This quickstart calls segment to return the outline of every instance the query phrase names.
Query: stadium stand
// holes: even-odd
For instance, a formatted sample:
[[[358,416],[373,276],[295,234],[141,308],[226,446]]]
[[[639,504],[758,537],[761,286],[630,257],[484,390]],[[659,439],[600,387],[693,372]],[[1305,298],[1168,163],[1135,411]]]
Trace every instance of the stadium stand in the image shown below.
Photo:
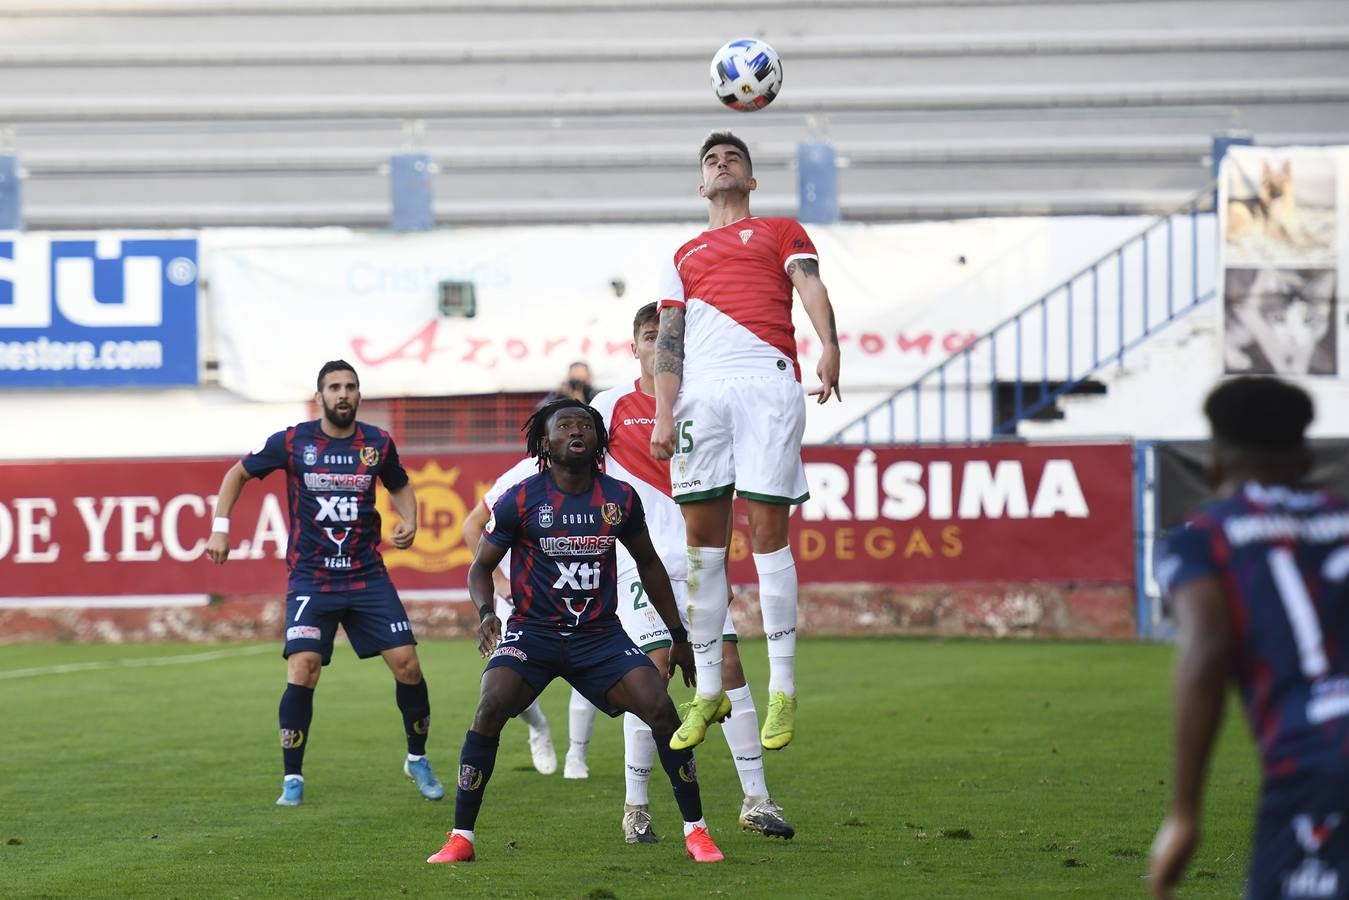
[[[436,220],[441,224],[697,220],[702,209],[691,189],[689,150],[711,126],[736,127],[758,150],[759,173],[772,188],[755,207],[764,214],[794,211],[796,144],[811,137],[831,139],[839,152],[842,215],[849,221],[879,221],[983,215],[1161,213],[1203,187],[1212,134],[1241,128],[1265,143],[1330,144],[1349,140],[1349,7],[1334,0],[1033,3],[984,0],[956,2],[743,2],[730,25],[706,2],[576,0],[376,3],[351,0],[22,2],[0,2],[0,152],[18,153],[26,172],[27,228],[380,225],[388,223],[388,161],[391,153],[415,149],[433,158]],[[729,28],[768,39],[784,56],[787,88],[771,108],[751,118],[710,107],[705,64]]]

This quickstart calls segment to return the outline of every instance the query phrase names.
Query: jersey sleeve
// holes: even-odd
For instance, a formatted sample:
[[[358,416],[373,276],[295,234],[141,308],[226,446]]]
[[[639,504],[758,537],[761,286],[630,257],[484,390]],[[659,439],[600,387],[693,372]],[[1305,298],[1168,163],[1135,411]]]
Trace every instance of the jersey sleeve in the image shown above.
[[[818,259],[818,253],[813,243],[800,223],[793,219],[786,219],[784,228],[780,231],[780,255],[781,263],[784,269],[795,260],[803,258]]]
[[[596,394],[590,401],[590,406],[600,414],[603,423],[608,431],[612,434],[612,417],[617,398],[623,393],[622,388],[610,388]]]
[[[508,491],[495,504],[491,518],[485,527],[483,537],[491,543],[499,547],[510,549],[514,544],[521,525],[518,500],[520,491]]]
[[[686,299],[685,295],[684,284],[672,256],[664,262],[659,278],[659,308],[664,309],[670,307],[684,308]]]
[[[1163,595],[1169,595],[1185,583],[1201,578],[1218,575],[1220,571],[1213,553],[1212,532],[1206,525],[1191,522],[1174,529],[1164,539],[1156,557],[1155,574]]]
[[[629,499],[624,521],[624,531],[619,539],[629,539],[637,536],[647,529],[647,522],[643,504],[636,490],[629,486],[625,485]]]
[[[497,501],[512,487],[534,474],[538,472],[537,461],[530,457],[526,457],[516,463],[509,469],[497,478],[491,487],[483,496],[483,503],[489,510],[494,510]]]
[[[394,440],[389,436],[387,443],[384,462],[379,475],[381,481],[387,490],[396,491],[407,485],[410,479],[401,461]]]
[[[289,462],[289,452],[287,446],[288,431],[280,431],[269,436],[263,444],[241,459],[241,463],[248,474],[255,478],[262,478],[278,469],[286,469]]]

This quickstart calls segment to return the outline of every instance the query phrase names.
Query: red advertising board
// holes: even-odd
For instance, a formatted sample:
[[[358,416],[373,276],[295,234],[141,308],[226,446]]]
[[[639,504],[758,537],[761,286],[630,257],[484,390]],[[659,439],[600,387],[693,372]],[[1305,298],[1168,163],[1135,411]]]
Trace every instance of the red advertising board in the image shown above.
[[[1133,580],[1131,458],[1127,443],[1053,446],[985,445],[966,447],[811,447],[805,452],[812,499],[793,513],[791,541],[802,583],[922,584],[993,582],[1129,582]],[[284,590],[287,523],[283,477],[248,483],[233,513],[233,557],[224,567],[213,566],[204,556],[216,489],[232,460],[163,459],[0,464],[0,597],[183,594],[270,594]],[[467,453],[450,456],[404,457],[419,499],[419,529],[415,547],[403,552],[384,545],[384,558],[401,590],[463,589],[471,552],[460,535],[465,514],[516,457],[506,453]],[[731,554],[733,578],[740,584],[755,581],[740,508]],[[394,515],[382,495],[387,530]]]

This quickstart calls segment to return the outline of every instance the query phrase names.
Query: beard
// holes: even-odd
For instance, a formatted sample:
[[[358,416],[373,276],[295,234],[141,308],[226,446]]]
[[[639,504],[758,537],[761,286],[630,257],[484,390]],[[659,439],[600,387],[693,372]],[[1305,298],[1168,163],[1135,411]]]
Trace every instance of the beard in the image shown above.
[[[350,404],[349,409],[340,412],[336,407],[330,407],[326,402],[322,402],[324,419],[335,427],[344,429],[351,426],[355,422],[358,401]]]

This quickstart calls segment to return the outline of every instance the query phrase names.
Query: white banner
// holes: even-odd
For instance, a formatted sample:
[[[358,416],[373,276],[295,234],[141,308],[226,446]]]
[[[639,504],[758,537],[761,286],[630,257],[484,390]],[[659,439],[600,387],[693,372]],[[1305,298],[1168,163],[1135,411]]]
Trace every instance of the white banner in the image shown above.
[[[1274,374],[1286,376],[1349,376],[1349,325],[1338,299],[1340,274],[1349,270],[1349,147],[1232,147],[1224,157],[1219,180],[1219,208],[1222,239],[1223,369],[1227,374]]]
[[[321,243],[224,247],[206,240],[208,305],[223,386],[253,400],[296,400],[313,394],[315,373],[326,359],[344,358],[357,367],[366,397],[451,395],[552,389],[562,380],[570,361],[589,361],[597,388],[622,383],[636,374],[629,348],[633,313],[654,298],[660,264],[699,230],[687,224],[464,229],[413,235],[324,234]],[[834,305],[843,347],[843,390],[898,388],[1098,255],[1138,230],[1142,220],[1130,218],[1022,219],[878,226],[809,226]],[[474,318],[443,317],[437,309],[437,285],[443,281],[473,282],[478,311]],[[798,302],[796,324],[804,382],[812,386],[820,344]]]

